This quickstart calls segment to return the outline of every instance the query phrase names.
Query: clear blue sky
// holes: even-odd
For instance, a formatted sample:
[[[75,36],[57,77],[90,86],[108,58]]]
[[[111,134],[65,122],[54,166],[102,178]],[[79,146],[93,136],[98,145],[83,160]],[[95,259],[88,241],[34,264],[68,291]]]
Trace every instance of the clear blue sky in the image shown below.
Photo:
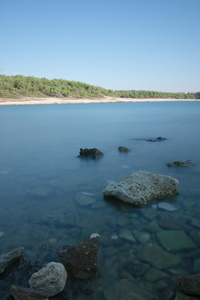
[[[0,74],[11,75],[21,74],[26,76],[45,77],[49,79],[58,78],[83,82],[115,90],[120,89],[151,90],[171,92],[188,91],[200,91],[200,0],[0,0]]]

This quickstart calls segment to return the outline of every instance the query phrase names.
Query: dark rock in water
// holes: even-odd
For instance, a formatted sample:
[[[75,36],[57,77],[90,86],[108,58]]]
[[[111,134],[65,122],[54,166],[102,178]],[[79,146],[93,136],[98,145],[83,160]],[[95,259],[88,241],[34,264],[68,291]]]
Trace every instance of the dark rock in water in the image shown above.
[[[177,276],[175,281],[177,289],[187,295],[200,296],[200,276],[199,274],[197,275],[181,275]]]
[[[118,149],[118,151],[123,152],[129,152],[130,151],[129,148],[123,146],[119,146]]]
[[[196,162],[194,162],[190,160],[185,160],[183,161],[175,161],[171,163],[167,163],[167,166],[172,167],[183,167],[192,168],[198,166],[198,163]]]
[[[158,142],[168,140],[166,138],[162,137],[156,137],[158,138],[154,138],[146,139],[146,141],[153,142]]]
[[[59,251],[59,256],[64,262],[67,269],[71,274],[72,275],[77,278],[86,279],[95,276],[98,268],[98,264],[97,255],[99,247],[99,238],[100,238],[99,234],[95,233],[90,236],[90,238],[82,242],[78,245],[74,246],[67,245],[63,246],[60,252]]]
[[[104,292],[104,296],[106,300],[152,300],[155,298],[146,291],[137,285],[132,283],[125,279],[122,279],[122,280],[118,282],[112,286],[109,286]]]
[[[28,288],[21,287],[17,285],[12,285],[10,289],[10,293],[13,297],[16,300],[47,300],[49,299],[45,296],[43,296],[38,293],[32,289]]]
[[[24,251],[24,248],[22,247],[18,247],[18,248],[11,250],[11,251],[0,256],[0,274],[2,274],[6,269],[6,268],[15,262],[19,259],[20,259]]]
[[[99,150],[95,148],[89,149],[85,148],[85,149],[80,148],[79,158],[80,157],[90,157],[94,159],[101,158],[99,157],[103,156],[103,153]]]

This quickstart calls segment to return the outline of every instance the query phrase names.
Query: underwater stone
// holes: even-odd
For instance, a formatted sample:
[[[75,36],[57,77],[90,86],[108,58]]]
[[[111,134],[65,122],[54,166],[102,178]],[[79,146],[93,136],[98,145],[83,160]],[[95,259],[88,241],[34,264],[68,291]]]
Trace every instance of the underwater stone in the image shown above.
[[[59,252],[59,256],[64,262],[67,269],[73,276],[77,278],[86,279],[95,276],[98,268],[98,262],[97,257],[99,246],[99,241],[100,237],[99,234],[95,233],[90,236],[90,238],[85,240],[79,244],[75,246],[66,245],[62,247],[61,251]]]
[[[136,242],[135,238],[130,230],[126,229],[121,229],[119,233],[119,238],[125,239],[125,240],[133,242]]]
[[[158,202],[158,207],[164,210],[169,211],[176,211],[177,209],[175,206],[166,202],[160,202],[159,204]]]
[[[177,276],[175,281],[177,289],[187,295],[200,296],[200,276],[199,274],[197,275],[181,275]]]
[[[0,274],[2,274],[8,266],[9,266],[13,263],[20,259],[24,251],[24,249],[23,247],[20,247],[16,248],[7,253],[4,254],[0,256]]]
[[[3,235],[4,237],[4,232],[0,231],[0,239]]]
[[[125,279],[122,279],[122,280],[118,282],[111,286],[108,286],[108,288],[106,288],[104,292],[104,296],[106,300],[152,300],[155,298],[142,288],[137,285],[132,283]]]
[[[84,195],[80,193],[78,193],[77,195],[76,193],[75,200],[80,206],[87,206],[92,204],[96,202],[95,198],[92,197],[87,195]]]
[[[137,258],[142,261],[144,261],[150,263],[150,264],[158,269],[163,269],[177,266],[180,263],[181,259],[181,258],[174,254],[172,254],[155,245],[149,246],[151,245],[145,245],[144,247],[139,250],[137,254]]]
[[[156,233],[156,235],[159,241],[166,250],[171,252],[172,251],[176,252],[193,248],[196,248],[197,246],[192,240],[184,231],[176,230],[166,230]]]
[[[16,300],[47,300],[49,299],[45,296],[43,296],[38,293],[32,289],[28,288],[21,287],[16,285],[12,285],[10,289],[10,293],[13,297]]]
[[[163,175],[154,174],[146,171],[140,171],[133,173],[121,181],[117,183],[112,183],[107,186],[103,191],[104,195],[117,198],[123,201],[136,205],[141,205],[146,204],[151,201],[160,199],[170,197],[177,194],[179,188],[179,184],[178,180],[169,176]]]
[[[64,267],[61,263],[51,262],[50,262],[43,268],[36,273],[33,274],[29,281],[31,288],[35,290],[42,295],[49,297],[52,297],[63,291],[64,288],[66,283],[67,275],[66,271]]]

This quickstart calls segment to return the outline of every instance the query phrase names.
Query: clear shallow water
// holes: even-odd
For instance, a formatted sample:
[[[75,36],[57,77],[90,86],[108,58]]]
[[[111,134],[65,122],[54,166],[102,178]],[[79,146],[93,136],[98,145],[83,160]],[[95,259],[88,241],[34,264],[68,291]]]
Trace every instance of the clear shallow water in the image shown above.
[[[166,297],[167,291],[172,290],[175,275],[179,273],[196,273],[200,265],[199,259],[200,229],[199,215],[200,211],[200,169],[170,168],[165,164],[177,160],[189,159],[200,162],[200,102],[195,102],[141,103],[38,106],[0,107],[0,219],[0,248],[2,254],[18,246],[25,246],[25,260],[38,261],[45,264],[51,261],[59,261],[58,253],[63,244],[76,244],[87,238],[92,232],[97,232],[101,235],[99,254],[99,271],[96,279],[85,282],[78,282],[83,295],[75,295],[73,288],[69,291],[73,299],[104,299],[103,291],[109,286],[125,277],[143,287],[159,299]],[[110,180],[118,181],[138,170],[146,170],[175,177],[181,182],[178,196],[163,201],[174,205],[178,210],[170,212],[151,205],[155,202],[139,209],[116,201],[108,201],[103,198],[102,192]],[[157,272],[161,270],[145,259],[138,258],[140,252],[147,246],[156,246],[166,251],[158,236],[158,232],[169,231],[183,231],[196,245],[188,249],[166,250],[180,258],[180,263],[174,267],[162,268],[162,274]],[[96,147],[104,153],[103,157],[95,161],[78,158],[79,148],[91,148]],[[93,205],[81,206],[76,200],[82,193],[91,193],[95,201]],[[130,230],[135,239],[135,243],[124,237],[123,229]],[[160,137],[166,137],[167,141],[157,142],[148,142],[144,139]],[[128,153],[119,153],[117,148],[121,145],[133,150]],[[76,280],[70,283],[76,287]],[[154,229],[157,224],[160,228]],[[175,243],[171,239],[170,244]]]

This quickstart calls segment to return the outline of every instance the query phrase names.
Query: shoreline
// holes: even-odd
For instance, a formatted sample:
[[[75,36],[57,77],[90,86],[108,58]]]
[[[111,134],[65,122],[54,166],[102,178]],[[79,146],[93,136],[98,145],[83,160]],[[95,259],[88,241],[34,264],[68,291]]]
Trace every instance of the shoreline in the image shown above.
[[[141,102],[177,102],[196,101],[200,101],[199,99],[185,99],[155,98],[147,98],[143,99],[135,98],[126,98],[108,97],[93,99],[88,99],[84,98],[80,99],[58,98],[45,98],[27,97],[23,97],[18,99],[4,98],[0,98],[0,106],[4,106],[23,105],[44,105],[65,104],[82,104],[103,103],[120,103]]]

